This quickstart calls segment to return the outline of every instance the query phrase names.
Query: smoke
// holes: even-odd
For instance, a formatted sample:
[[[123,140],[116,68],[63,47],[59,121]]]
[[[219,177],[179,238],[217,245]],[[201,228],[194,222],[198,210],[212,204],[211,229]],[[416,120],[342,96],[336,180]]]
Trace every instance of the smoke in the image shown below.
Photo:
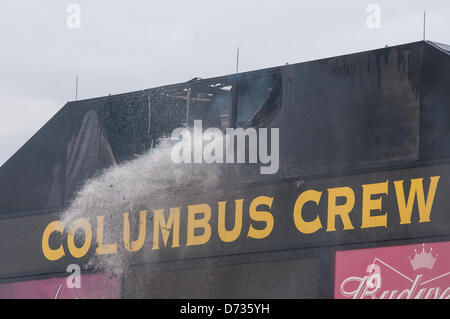
[[[171,207],[181,190],[185,193],[194,185],[196,193],[208,190],[217,186],[221,175],[220,165],[204,164],[176,164],[171,159],[171,152],[173,143],[170,139],[166,138],[160,140],[159,144],[144,154],[134,159],[119,165],[108,168],[101,174],[86,181],[70,205],[61,215],[61,221],[67,225],[71,225],[76,219],[85,218],[89,220],[91,225],[95,225],[97,216],[104,216],[104,230],[103,239],[104,243],[118,243],[117,254],[105,254],[91,257],[87,266],[96,270],[101,270],[109,273],[122,275],[126,273],[132,263],[133,254],[127,251],[121,246],[123,231],[123,213],[129,212],[131,228],[137,229],[139,221],[138,214],[139,210],[148,209],[146,245],[150,245],[149,225],[148,220],[152,218],[152,209]],[[77,231],[74,239],[83,242]]]

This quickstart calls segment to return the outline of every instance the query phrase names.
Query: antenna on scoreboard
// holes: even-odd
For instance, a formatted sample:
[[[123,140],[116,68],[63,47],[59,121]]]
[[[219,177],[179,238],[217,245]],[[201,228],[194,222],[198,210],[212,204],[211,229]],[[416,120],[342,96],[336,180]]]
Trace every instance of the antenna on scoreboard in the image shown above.
[[[236,73],[238,73],[239,67],[239,46],[237,47],[236,62]]]
[[[425,42],[426,38],[426,11],[424,11],[423,20],[423,39]]]
[[[75,101],[77,101],[78,93],[78,75],[76,75],[76,79],[75,83],[76,81],[75,85],[76,83],[75,88]]]

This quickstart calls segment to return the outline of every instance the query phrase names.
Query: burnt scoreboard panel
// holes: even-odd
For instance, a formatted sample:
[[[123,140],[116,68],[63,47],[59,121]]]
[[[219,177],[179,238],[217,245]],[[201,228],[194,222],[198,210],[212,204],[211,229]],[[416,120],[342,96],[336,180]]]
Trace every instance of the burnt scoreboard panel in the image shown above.
[[[173,206],[152,201],[147,202],[145,223],[147,231],[142,246],[134,251],[130,250],[124,239],[125,228],[129,233],[128,240],[136,241],[142,231],[142,223],[133,222],[145,215],[139,212],[115,213],[112,221],[120,231],[112,237],[102,237],[113,224],[99,223],[106,215],[79,217],[85,221],[77,224],[81,242],[70,243],[68,231],[73,225],[65,225],[55,213],[1,220],[1,245],[0,275],[4,280],[52,273],[64,274],[68,264],[80,264],[83,270],[92,269],[92,265],[106,265],[111,261],[127,264],[122,275],[121,296],[164,298],[172,294],[177,297],[224,297],[234,295],[244,297],[274,297],[278,294],[294,298],[325,296],[332,289],[324,281],[332,282],[332,247],[367,245],[382,241],[399,242],[413,238],[417,241],[426,241],[433,237],[449,235],[450,219],[448,215],[450,182],[449,178],[450,164],[437,165],[319,179],[289,181],[284,183],[263,185],[177,198]],[[76,254],[83,247],[87,247],[85,255]],[[116,252],[104,248],[115,244]],[[259,254],[266,257],[260,259],[252,257]],[[123,223],[130,216],[132,223]],[[55,223],[63,227],[54,227]]]
[[[66,275],[66,265],[76,264],[89,273],[95,265],[124,264],[121,296],[163,297],[174,296],[203,297],[240,296],[331,297],[333,293],[333,262],[336,249],[353,249],[445,240],[450,236],[450,187],[448,106],[449,48],[430,42],[419,42],[327,59],[112,96],[69,103],[59,112],[0,169],[0,279],[2,283]],[[152,193],[137,211],[95,211],[70,222],[61,221],[58,212],[64,211],[83,182],[111,165],[122,163],[152,147],[157,139],[185,121],[199,118],[208,104],[192,105],[189,117],[183,94],[188,90],[198,90],[197,101],[204,100],[203,94],[216,94],[217,83],[232,90],[220,93],[227,98],[226,107],[238,112],[230,117],[242,115],[250,83],[274,74],[276,82],[266,84],[272,91],[249,124],[280,128],[280,170],[276,175],[259,175],[259,166],[238,167],[237,173],[225,177],[239,181],[239,187],[222,186],[204,191],[192,187],[180,190],[171,200],[162,202]],[[75,241],[69,235],[71,227],[81,236]],[[246,277],[248,285],[241,285]]]
[[[121,296],[125,298],[183,298],[196,299],[205,298],[222,299],[245,298],[320,298],[320,258],[316,257],[303,258],[275,261],[265,261],[235,264],[216,266],[207,265],[207,263],[198,263],[196,268],[176,270],[162,270],[156,271],[150,266],[138,266],[134,268],[121,287]]]

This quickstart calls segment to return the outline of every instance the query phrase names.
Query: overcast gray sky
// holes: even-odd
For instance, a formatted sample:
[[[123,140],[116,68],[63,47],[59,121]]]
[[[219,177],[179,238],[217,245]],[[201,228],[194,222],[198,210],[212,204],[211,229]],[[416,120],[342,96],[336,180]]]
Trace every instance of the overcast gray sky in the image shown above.
[[[145,0],[123,1],[101,0],[1,0],[0,8],[0,165],[16,152],[26,141],[68,101],[75,99],[75,76],[79,76],[79,99],[126,92],[186,81],[198,76],[204,78],[229,74],[235,71],[236,47],[240,48],[239,72],[322,58],[421,40],[422,36],[423,10],[427,10],[427,39],[450,44],[450,0],[308,0],[220,0]],[[80,9],[80,28],[70,29],[67,25],[68,14],[67,9],[70,4],[78,4]],[[380,8],[380,28],[371,29],[367,25],[368,14],[367,6],[376,3]]]

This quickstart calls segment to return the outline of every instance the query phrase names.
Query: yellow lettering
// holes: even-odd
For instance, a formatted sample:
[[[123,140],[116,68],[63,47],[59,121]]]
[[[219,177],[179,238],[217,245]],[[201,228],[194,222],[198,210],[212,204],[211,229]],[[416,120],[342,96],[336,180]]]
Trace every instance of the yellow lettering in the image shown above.
[[[250,218],[255,221],[261,221],[266,223],[266,227],[260,230],[256,229],[251,224],[248,233],[248,237],[257,239],[261,239],[269,236],[273,229],[274,224],[274,220],[272,214],[266,211],[257,211],[257,207],[260,205],[266,205],[270,210],[273,202],[273,198],[265,196],[259,196],[254,199],[250,205],[249,212]]]
[[[170,214],[166,223],[164,216],[164,212],[162,209],[154,210],[154,220],[153,243],[153,250],[159,249],[159,231],[161,228],[161,233],[163,238],[164,246],[168,245],[167,244],[170,233],[173,229],[172,238],[172,248],[180,246],[179,241],[180,207],[176,207],[174,208],[170,208]]]
[[[76,258],[80,258],[86,255],[91,245],[92,241],[92,229],[90,224],[88,220],[84,218],[80,218],[73,223],[69,232],[67,241],[68,249],[71,255]],[[75,231],[80,228],[83,229],[85,236],[83,245],[80,247],[75,246]]]
[[[241,232],[242,227],[243,205],[244,199],[239,199],[235,201],[235,220],[233,229],[229,231],[227,230],[225,225],[226,217],[226,201],[218,202],[218,230],[219,236],[223,242],[232,242],[236,240],[239,236]]]
[[[104,216],[97,216],[97,246],[96,253],[97,255],[112,254],[116,254],[117,252],[117,242],[110,244],[104,244],[103,242],[104,230]]]
[[[339,215],[342,221],[345,230],[350,230],[354,228],[349,217],[349,213],[350,213],[354,206],[355,201],[355,197],[354,193],[352,189],[348,187],[340,187],[336,188],[328,189],[328,207],[327,232],[331,231],[335,231],[335,217]],[[342,205],[337,205],[336,200],[339,197],[346,197],[346,202]]]
[[[62,234],[64,230],[65,224],[59,221],[52,221],[45,229],[42,238],[42,250],[44,255],[47,259],[51,261],[55,261],[61,258],[65,255],[64,250],[62,246],[62,244],[56,249],[51,249],[49,245],[49,241],[50,235],[54,232],[58,232]]]
[[[315,221],[307,222],[302,218],[302,209],[306,202],[312,201],[318,205],[319,204],[322,193],[318,191],[312,190],[308,190],[299,195],[295,203],[294,210],[294,220],[296,228],[301,232],[305,234],[311,234],[322,228],[322,224],[318,215],[314,220]]]
[[[205,243],[209,241],[211,234],[211,227],[209,222],[211,215],[211,207],[207,204],[200,204],[196,205],[188,205],[188,223],[187,242],[186,246],[196,245],[200,245]],[[195,229],[204,229],[203,234],[199,235],[195,235]],[[199,214],[204,214],[203,218],[197,219],[194,217]]]
[[[407,202],[405,197],[403,185],[404,180],[394,181],[400,218],[400,224],[410,224],[411,222],[412,211],[416,196],[417,200],[419,213],[419,222],[430,222],[430,216],[438,182],[441,176],[430,177],[430,185],[426,202],[425,201],[423,186],[423,178],[411,179],[411,185]]]
[[[131,252],[135,252],[140,250],[143,246],[145,241],[146,233],[146,222],[147,210],[141,210],[139,220],[139,231],[137,240],[130,242],[130,228],[129,213],[123,213],[124,220],[123,239],[125,249]]]
[[[388,180],[387,182],[372,184],[362,185],[363,189],[362,212],[362,224],[361,228],[382,227],[380,226],[387,227],[387,217],[386,213],[381,215],[373,216],[371,215],[371,211],[376,210],[382,210],[382,198],[372,199],[372,195],[381,194],[388,194]]]

